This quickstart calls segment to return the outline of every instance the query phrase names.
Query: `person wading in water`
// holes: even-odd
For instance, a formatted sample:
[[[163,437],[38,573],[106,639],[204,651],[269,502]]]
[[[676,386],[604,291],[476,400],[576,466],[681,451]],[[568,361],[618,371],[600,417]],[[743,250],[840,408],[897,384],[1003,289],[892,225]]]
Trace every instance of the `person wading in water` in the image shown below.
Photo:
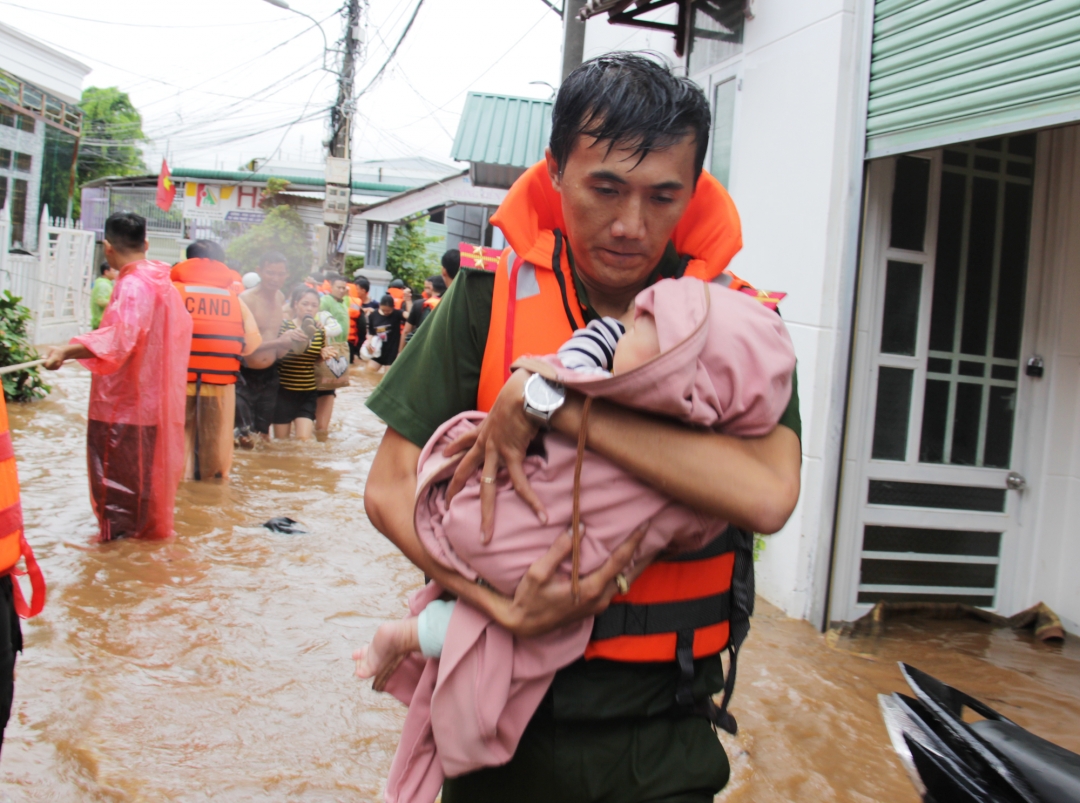
[[[303,332],[293,329],[282,332],[285,298],[282,289],[288,279],[288,271],[285,255],[270,251],[261,258],[258,272],[260,277],[259,284],[241,294],[240,298],[247,306],[256,320],[263,343],[252,353],[244,357],[237,393],[237,415],[236,427],[242,438],[248,437],[250,432],[256,432],[268,441],[279,385],[277,360],[290,351],[293,343],[306,343],[307,339]]]
[[[542,424],[576,438],[583,428],[586,446],[682,504],[751,532],[774,533],[786,522],[799,498],[801,455],[797,393],[772,434],[745,440],[661,420],[599,400],[585,419],[582,395],[555,386],[534,399],[524,389],[530,373],[509,367],[521,355],[550,353],[586,322],[602,315],[632,322],[635,295],[658,279],[683,275],[740,282],[724,268],[741,246],[738,218],[731,200],[715,181],[699,182],[709,139],[709,107],[699,87],[640,55],[619,53],[588,61],[566,78],[556,98],[547,158],[521,176],[493,218],[510,243],[495,272],[462,268],[441,303],[368,400],[368,407],[389,424],[369,474],[364,503],[371,521],[424,573],[519,637],[538,635],[603,611],[678,603],[681,587],[671,579],[682,571],[694,587],[708,586],[719,572],[710,560],[652,564],[636,580],[627,566],[648,522],[572,593],[570,577],[555,570],[571,553],[571,538],[565,534],[527,573],[510,599],[431,560],[417,537],[413,522],[417,462],[423,445],[442,423],[471,408],[490,412],[481,427],[455,449],[468,451],[447,491],[449,499],[475,471],[481,471],[482,530],[492,535],[497,476],[508,477],[544,523],[546,515],[524,476],[522,460]],[[707,716],[709,697],[725,689],[722,658],[728,624],[675,618],[661,634],[593,635],[585,657],[558,672],[508,764],[445,780],[442,803],[591,801],[707,803],[725,785],[730,765]],[[698,636],[707,626],[726,632],[705,651],[699,650]]]

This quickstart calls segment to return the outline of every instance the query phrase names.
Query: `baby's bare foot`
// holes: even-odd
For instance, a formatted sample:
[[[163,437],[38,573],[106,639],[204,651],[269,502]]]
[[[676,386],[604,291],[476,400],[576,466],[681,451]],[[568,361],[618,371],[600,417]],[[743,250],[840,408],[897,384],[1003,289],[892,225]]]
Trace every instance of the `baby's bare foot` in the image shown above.
[[[408,653],[420,651],[416,617],[383,623],[378,629],[371,643],[354,652],[353,657],[356,662],[356,676],[363,679],[388,675],[387,671],[395,668]]]

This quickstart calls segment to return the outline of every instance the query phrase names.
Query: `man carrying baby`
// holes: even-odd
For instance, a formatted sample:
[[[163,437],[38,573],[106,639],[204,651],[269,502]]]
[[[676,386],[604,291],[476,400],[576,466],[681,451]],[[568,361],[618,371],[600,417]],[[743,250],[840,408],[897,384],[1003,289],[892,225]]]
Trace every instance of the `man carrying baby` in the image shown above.
[[[582,424],[583,397],[573,391],[548,404],[536,399],[528,413],[523,402],[529,371],[508,369],[522,355],[552,353],[589,320],[605,316],[633,323],[635,295],[660,278],[686,275],[710,280],[719,276],[741,244],[737,215],[726,193],[714,181],[695,194],[708,140],[709,106],[697,86],[676,77],[668,69],[629,53],[593,59],[568,76],[557,97],[546,163],[532,167],[513,188],[494,219],[511,245],[495,273],[463,269],[432,317],[373,394],[368,405],[389,424],[374,462],[365,495],[368,516],[421,569],[451,593],[519,636],[539,635],[601,612],[628,583],[647,583],[623,574],[643,533],[642,529],[613,553],[599,569],[583,577],[575,597],[568,577],[555,571],[570,552],[570,536],[557,539],[550,552],[527,572],[512,599],[470,582],[430,558],[413,528],[413,499],[420,448],[447,419],[473,408],[490,412],[477,432],[458,447],[467,451],[447,494],[452,495],[479,468],[483,483],[483,532],[491,534],[498,513],[494,508],[496,478],[506,475],[545,521],[542,505],[526,481],[521,462],[539,429],[536,405],[549,406],[549,427],[576,438]],[[652,660],[622,659],[616,654],[579,660],[559,672],[507,764],[445,780],[443,802],[505,800],[708,801],[727,781],[729,769],[708,719],[675,702],[682,670],[675,654]],[[776,532],[789,517],[799,493],[800,446],[797,394],[771,434],[746,440],[677,424],[602,401],[594,403],[584,426],[588,448],[701,514],[723,518],[749,531]],[[705,698],[724,689],[720,654],[696,655],[691,666],[694,698]]]

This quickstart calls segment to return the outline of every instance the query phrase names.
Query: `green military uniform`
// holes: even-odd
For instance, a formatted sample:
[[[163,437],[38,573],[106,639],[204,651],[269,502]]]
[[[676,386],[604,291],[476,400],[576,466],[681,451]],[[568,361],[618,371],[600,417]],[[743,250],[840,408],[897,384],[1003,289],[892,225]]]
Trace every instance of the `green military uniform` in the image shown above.
[[[726,784],[729,774],[728,758],[706,718],[673,714],[678,671],[675,663],[630,663],[581,659],[557,673],[547,695],[526,730],[511,763],[445,781],[442,803],[600,803],[705,803]],[[475,409],[491,313],[494,273],[462,268],[441,303],[366,402],[370,408],[400,434],[421,448],[441,424],[460,412]],[[724,677],[719,655],[695,661],[694,693],[698,700],[722,690]],[[797,387],[793,380],[792,400],[780,423],[801,434]],[[670,275],[677,265],[677,256],[670,247],[655,276]],[[587,304],[584,288],[577,283],[578,298]]]

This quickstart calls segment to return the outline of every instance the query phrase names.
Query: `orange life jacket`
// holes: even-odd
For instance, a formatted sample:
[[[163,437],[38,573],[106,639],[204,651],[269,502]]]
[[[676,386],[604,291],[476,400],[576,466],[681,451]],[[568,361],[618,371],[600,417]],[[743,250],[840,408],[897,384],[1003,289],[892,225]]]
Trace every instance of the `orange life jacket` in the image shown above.
[[[432,296],[424,300],[424,306],[430,310],[434,310],[438,305],[441,301],[441,297]]]
[[[394,307],[397,309],[401,309],[404,298],[404,290],[401,288],[394,288],[392,287],[387,289],[387,294],[391,295],[394,300]]]
[[[12,577],[14,606],[18,615],[23,618],[32,617],[42,610],[45,600],[45,581],[31,549],[24,535],[18,478],[5,401],[0,393],[0,576],[28,574],[32,589],[32,597],[29,605],[25,602],[18,582]],[[26,572],[19,571],[16,567],[20,558],[25,558]]]
[[[512,246],[504,251],[496,268],[490,324],[480,376],[478,410],[489,411],[510,374],[510,365],[522,355],[555,353],[576,329],[585,326],[585,310],[578,298],[561,231],[564,227],[559,196],[552,189],[544,162],[528,170],[512,188],[491,222],[502,229]],[[689,683],[693,677],[693,659],[719,654],[726,648],[736,648],[745,633],[742,624],[732,637],[732,582],[737,546],[744,549],[745,533],[731,528],[703,550],[668,561],[657,561],[644,570],[627,593],[616,595],[605,612],[597,617],[584,657],[625,662],[678,662],[681,672],[679,700],[689,706]],[[735,207],[719,182],[703,172],[687,210],[672,238],[677,251],[697,257],[682,262],[681,274],[708,281],[721,277],[734,290],[748,285],[725,269],[730,259],[741,247],[740,225]],[[731,730],[735,723],[725,711],[728,688],[718,724]],[[733,684],[733,668],[728,681]]]
[[[219,262],[207,259],[190,259],[173,266],[171,277],[193,319],[192,346],[186,381],[218,385],[235,384],[239,375],[241,354],[245,340],[244,324],[240,301],[233,285],[239,278],[238,274]]]

